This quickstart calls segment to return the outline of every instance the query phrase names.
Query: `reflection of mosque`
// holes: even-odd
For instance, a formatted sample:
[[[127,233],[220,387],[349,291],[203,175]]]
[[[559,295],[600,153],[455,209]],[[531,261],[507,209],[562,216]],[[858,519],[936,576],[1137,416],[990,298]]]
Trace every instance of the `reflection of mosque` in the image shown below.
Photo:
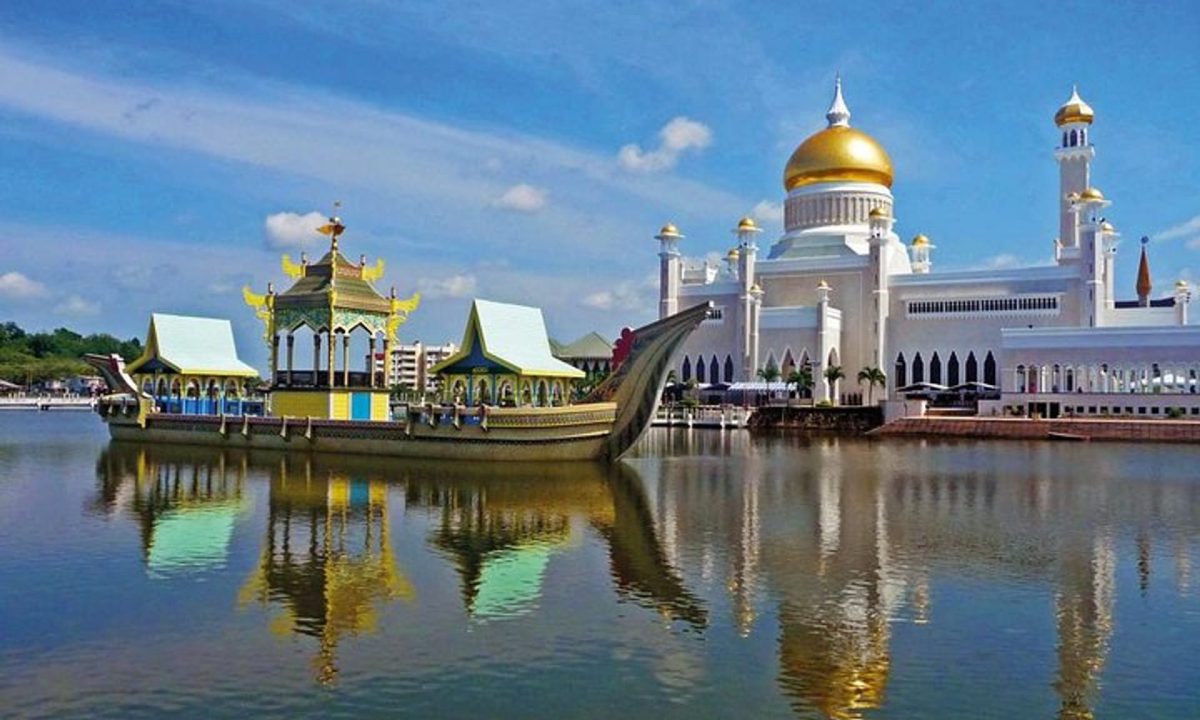
[[[155,579],[224,567],[236,519],[247,505],[243,492],[247,470],[244,461],[231,462],[223,455],[215,456],[208,451],[182,449],[172,454],[170,462],[162,462],[159,456],[147,453],[144,448],[113,443],[98,459],[99,492],[96,506],[105,514],[115,513],[122,505],[138,523],[147,573]]]
[[[1079,473],[1088,483],[1044,479],[1030,468],[1028,482],[1016,482],[968,469],[1001,465],[979,460],[955,468],[921,467],[909,449],[880,447],[859,454],[831,440],[817,440],[805,449],[805,467],[775,461],[769,447],[741,434],[691,433],[692,462],[664,461],[656,457],[684,433],[653,435],[638,467],[659,466],[648,492],[664,549],[682,566],[709,575],[727,590],[732,623],[744,635],[755,633],[764,601],[777,606],[779,683],[801,715],[817,711],[830,718],[854,718],[882,705],[893,673],[891,647],[895,623],[912,623],[915,638],[934,620],[932,577],[943,570],[1013,578],[1053,587],[1058,672],[1053,680],[1062,718],[1091,718],[1112,632],[1117,557],[1112,516],[1104,524],[1072,515],[1095,504],[1096,478],[1106,475],[1082,459]],[[1142,502],[1193,508],[1195,499],[1148,499],[1152,494],[1174,492],[1157,486],[1140,488]],[[1150,569],[1149,539],[1142,533],[1136,544],[1143,589]],[[1177,565],[1178,583],[1187,583],[1186,551]],[[706,455],[721,456],[722,462],[705,462]]]

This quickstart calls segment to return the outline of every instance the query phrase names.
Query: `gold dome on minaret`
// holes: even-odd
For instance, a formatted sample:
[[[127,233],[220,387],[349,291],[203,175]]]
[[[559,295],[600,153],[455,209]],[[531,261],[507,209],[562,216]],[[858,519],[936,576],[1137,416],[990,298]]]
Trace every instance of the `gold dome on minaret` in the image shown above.
[[[1095,115],[1094,110],[1078,95],[1077,88],[1073,87],[1071,96],[1057,111],[1054,118],[1057,126],[1061,126],[1071,123],[1079,123],[1092,124]]]
[[[828,127],[807,138],[793,153],[786,166],[784,174],[784,185],[786,190],[821,182],[863,182],[883,185],[890,188],[893,180],[893,168],[889,155],[872,136],[849,126],[850,113],[842,97],[840,77],[836,84],[834,100],[826,116],[829,122]]]

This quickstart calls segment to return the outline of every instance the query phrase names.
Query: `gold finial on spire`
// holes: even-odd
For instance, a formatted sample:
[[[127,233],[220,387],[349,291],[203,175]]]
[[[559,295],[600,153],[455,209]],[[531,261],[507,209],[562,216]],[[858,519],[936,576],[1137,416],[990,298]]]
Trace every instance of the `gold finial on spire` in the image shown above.
[[[318,232],[331,236],[331,251],[337,251],[338,247],[338,238],[346,229],[337,213],[342,205],[341,201],[335,201],[333,205],[333,213],[328,219],[328,223],[318,228]]]

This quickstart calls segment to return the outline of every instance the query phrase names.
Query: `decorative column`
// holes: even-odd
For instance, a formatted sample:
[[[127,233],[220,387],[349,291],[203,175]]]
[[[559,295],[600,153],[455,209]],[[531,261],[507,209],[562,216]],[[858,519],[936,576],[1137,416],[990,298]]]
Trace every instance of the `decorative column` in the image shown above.
[[[286,369],[288,386],[293,385],[294,357],[294,349],[295,341],[294,334],[289,332],[286,339],[287,347]]]
[[[312,384],[314,387],[319,385],[320,362],[321,350],[321,335],[319,331],[314,331],[313,338],[314,345],[313,350],[313,369]]]
[[[271,372],[271,382],[273,385],[278,383],[278,369],[279,349],[280,339],[277,333],[271,333],[271,348],[270,352]]]
[[[349,381],[350,367],[349,358],[350,338],[349,331],[342,333],[342,356],[343,378],[343,387],[349,387]]]
[[[369,339],[369,349],[366,368],[369,378],[369,385],[372,389],[377,387],[377,382],[375,368],[375,357],[376,339],[373,332]]]
[[[331,329],[327,332],[328,338],[327,358],[328,364],[327,375],[328,383],[328,387],[332,389],[335,385],[336,374],[336,356],[335,331]]]

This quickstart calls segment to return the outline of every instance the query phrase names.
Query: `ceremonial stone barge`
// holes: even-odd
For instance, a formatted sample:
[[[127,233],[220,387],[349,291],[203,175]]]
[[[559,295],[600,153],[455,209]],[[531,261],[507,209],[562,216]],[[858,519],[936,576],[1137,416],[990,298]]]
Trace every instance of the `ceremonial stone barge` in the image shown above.
[[[126,366],[119,356],[87,356],[104,377],[110,390],[96,406],[114,439],[265,449],[399,456],[426,459],[513,461],[617,459],[637,441],[652,419],[673,353],[711,312],[707,302],[622,335],[614,350],[611,373],[580,400],[572,404],[573,384],[585,374],[552,356],[540,309],[478,300],[472,305],[460,351],[433,368],[443,380],[441,401],[392,406],[384,367],[375,362],[379,345],[386,359],[399,327],[420,304],[419,294],[406,299],[379,294],[373,283],[383,276],[383,262],[349,261],[338,249],[343,224],[333,216],[320,230],[331,237],[330,250],[317,262],[283,260],[283,269],[295,282],[280,294],[270,284],[265,295],[244,289],[244,297],[264,324],[272,371],[263,399],[251,400],[248,383],[256,372],[238,358],[228,320],[155,314],[151,321],[144,355]],[[364,330],[369,335],[366,368],[351,371],[350,335]],[[312,331],[312,369],[296,369],[295,331]]]

